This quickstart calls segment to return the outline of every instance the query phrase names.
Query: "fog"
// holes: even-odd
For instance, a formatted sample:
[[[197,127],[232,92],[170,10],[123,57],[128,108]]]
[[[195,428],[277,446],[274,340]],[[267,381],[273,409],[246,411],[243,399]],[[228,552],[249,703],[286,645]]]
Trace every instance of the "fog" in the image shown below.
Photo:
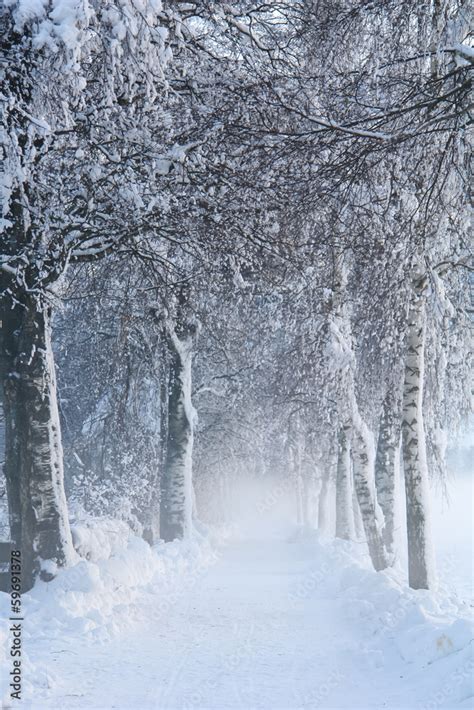
[[[198,497],[198,514],[200,519],[212,523],[219,522],[230,527],[231,534],[243,540],[291,539],[297,529],[296,501],[292,481],[270,475],[260,478],[242,475],[238,477],[228,476],[228,488],[225,495],[219,485],[202,488]],[[466,449],[460,449],[458,456],[450,456],[451,468],[447,480],[442,482],[432,481],[430,486],[432,526],[438,583],[441,587],[453,589],[463,600],[472,597],[473,579],[474,538],[473,506],[474,493],[473,472],[466,462]],[[407,563],[405,512],[403,481],[399,481],[397,503],[398,523],[399,563],[405,568]],[[318,531],[321,536],[331,538],[334,534],[335,489],[331,484],[327,499],[327,525],[325,531]],[[318,485],[309,491],[311,527],[317,528],[318,520],[317,502],[318,498]],[[361,527],[355,541],[365,546]],[[457,462],[459,471],[453,471],[453,465]],[[216,519],[216,511],[220,511],[220,520]]]
[[[457,474],[451,474],[447,482],[445,492],[440,485],[432,487],[432,506],[433,532],[438,571],[438,576],[440,584],[453,586],[462,598],[472,597],[473,589],[473,562],[474,550],[473,537],[474,533],[473,518],[473,473],[465,471]]]

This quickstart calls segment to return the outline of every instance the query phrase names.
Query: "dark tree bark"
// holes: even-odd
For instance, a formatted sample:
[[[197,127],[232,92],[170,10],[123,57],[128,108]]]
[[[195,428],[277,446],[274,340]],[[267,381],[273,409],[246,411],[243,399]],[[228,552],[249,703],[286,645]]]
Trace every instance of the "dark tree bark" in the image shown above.
[[[42,560],[52,560],[60,567],[72,560],[73,552],[64,488],[61,437],[56,392],[56,381],[50,335],[50,309],[39,305],[36,297],[23,295],[20,302],[18,297],[13,308],[4,297],[1,304],[1,346],[0,369],[5,415],[5,471],[9,509],[11,537],[22,552],[23,580],[25,590],[29,588],[40,571]],[[42,572],[43,578],[48,578],[50,572]]]
[[[33,130],[28,113],[32,99],[35,71],[35,64],[27,31],[20,34],[15,31],[10,10],[4,8],[0,13],[0,49],[2,53],[2,89],[10,100],[4,103],[0,121],[5,139],[3,150],[5,170],[12,180],[12,192],[8,205],[2,205],[7,220],[1,239],[0,300],[0,378],[5,418],[5,468],[11,537],[22,552],[22,574],[24,589],[31,587],[45,560],[52,560],[59,566],[67,564],[74,557],[64,489],[61,437],[56,392],[56,382],[50,332],[51,301],[48,285],[57,279],[62,269],[62,260],[58,257],[53,264],[48,259],[45,249],[46,238],[36,230],[33,218],[35,203],[35,168],[43,147],[43,138]],[[47,573],[43,568],[43,577],[49,577],[51,568]]]

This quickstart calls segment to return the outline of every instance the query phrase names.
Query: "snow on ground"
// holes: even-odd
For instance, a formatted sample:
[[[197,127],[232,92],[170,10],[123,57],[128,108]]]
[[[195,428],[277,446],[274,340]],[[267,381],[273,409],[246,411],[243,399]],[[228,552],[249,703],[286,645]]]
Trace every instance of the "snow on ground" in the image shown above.
[[[470,606],[443,585],[437,594],[406,589],[400,570],[376,574],[370,568],[363,545],[323,539],[312,531],[299,531],[273,514],[264,524],[261,506],[252,526],[246,520],[246,536],[234,530],[231,535],[198,535],[194,541],[150,547],[120,523],[90,520],[75,529],[75,542],[85,559],[50,583],[40,583],[24,599],[24,702],[14,706],[33,708],[73,708],[133,710],[203,708],[228,709],[391,708],[472,708],[473,628]],[[8,614],[7,596],[1,593],[2,617]]]

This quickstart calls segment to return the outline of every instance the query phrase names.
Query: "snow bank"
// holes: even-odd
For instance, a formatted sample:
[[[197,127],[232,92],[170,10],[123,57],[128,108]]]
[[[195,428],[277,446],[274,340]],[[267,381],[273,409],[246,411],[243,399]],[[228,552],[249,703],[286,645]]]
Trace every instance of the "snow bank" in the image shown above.
[[[413,683],[413,707],[425,708],[472,707],[474,668],[474,621],[470,605],[445,588],[436,592],[410,589],[407,585],[404,572],[400,569],[392,569],[377,573],[372,569],[366,552],[357,544],[340,540],[326,540],[314,532],[305,543],[314,549],[315,563],[291,594],[293,604],[317,604],[326,598],[336,602],[343,623],[353,627],[352,636],[357,640],[351,652],[363,668],[371,671],[388,667],[401,670],[399,683]]]
[[[74,547],[80,556],[85,559],[94,562],[108,558],[112,555],[124,550],[127,547],[130,536],[130,530],[126,523],[122,521],[108,518],[93,518],[85,517],[83,521],[72,525],[71,529]]]
[[[54,677],[41,661],[43,644],[48,647],[57,642],[61,647],[71,644],[75,637],[87,635],[95,643],[106,643],[142,619],[143,605],[152,595],[162,601],[153,605],[155,616],[165,616],[177,590],[183,592],[189,589],[204,572],[218,560],[220,554],[214,546],[219,539],[217,534],[212,545],[202,531],[189,540],[152,546],[136,536],[125,523],[113,519],[85,517],[83,521],[71,527],[75,548],[81,558],[77,564],[63,570],[50,582],[38,581],[33,589],[22,596],[23,626],[23,694],[27,699],[38,697],[43,687],[45,695],[56,682]],[[4,667],[9,667],[9,595],[0,592],[0,660]],[[8,678],[1,677],[0,700],[9,701]]]

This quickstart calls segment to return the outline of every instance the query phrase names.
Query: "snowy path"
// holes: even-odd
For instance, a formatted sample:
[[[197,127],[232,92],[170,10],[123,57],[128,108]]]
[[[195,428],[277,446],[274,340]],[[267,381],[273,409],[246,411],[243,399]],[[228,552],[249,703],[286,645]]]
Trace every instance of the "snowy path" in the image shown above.
[[[151,708],[170,710],[189,708],[231,708],[272,710],[278,708],[399,708],[436,707],[428,704],[434,677],[427,664],[405,663],[393,640],[390,626],[380,634],[373,630],[383,626],[375,598],[379,594],[383,608],[395,604],[385,586],[376,589],[371,602],[365,598],[376,577],[371,571],[346,569],[344,586],[354,591],[338,595],[326,578],[333,576],[333,547],[323,554],[320,547],[309,541],[290,542],[282,536],[268,539],[235,543],[223,550],[217,562],[186,581],[183,590],[158,594],[150,586],[133,606],[122,609],[130,617],[125,631],[95,644],[90,635],[40,639],[31,647],[30,660],[46,659],[54,679],[53,688],[39,690],[31,707],[145,710]],[[440,687],[445,686],[442,707],[450,707],[449,700],[463,690],[450,679],[467,661],[454,652],[435,665]],[[417,622],[410,607],[410,626]]]

